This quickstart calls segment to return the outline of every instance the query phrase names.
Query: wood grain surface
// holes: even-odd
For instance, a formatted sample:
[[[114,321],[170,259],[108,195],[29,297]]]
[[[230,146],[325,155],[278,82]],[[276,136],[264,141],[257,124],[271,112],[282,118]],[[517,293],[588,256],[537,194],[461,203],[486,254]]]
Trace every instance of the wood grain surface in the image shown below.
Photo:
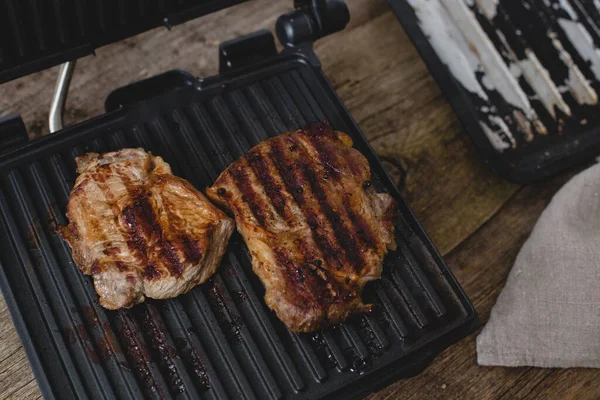
[[[553,195],[576,171],[571,171],[541,184],[521,188],[502,180],[487,169],[462,130],[459,122],[387,4],[382,0],[348,0],[352,20],[346,30],[316,42],[316,49],[324,70],[352,114],[401,187],[404,195],[474,303],[483,326],[504,283],[516,255],[541,212]],[[83,58],[78,63],[66,108],[65,123],[70,125],[102,113],[104,100],[110,91],[125,84],[171,69],[182,69],[198,76],[209,76],[218,73],[218,43],[262,28],[273,29],[277,17],[291,8],[292,0],[255,0],[176,27],[170,31],[158,29],[98,50],[96,55]],[[370,396],[369,400],[398,399],[479,399],[554,398],[600,399],[600,371],[581,369],[499,368],[481,367],[476,364],[475,339],[478,332],[446,350],[419,376],[398,382]],[[0,86],[0,114],[16,112],[22,115],[32,138],[46,135],[48,111],[56,76],[55,67]],[[41,396],[4,302],[0,300],[0,399],[13,398],[33,399]]]

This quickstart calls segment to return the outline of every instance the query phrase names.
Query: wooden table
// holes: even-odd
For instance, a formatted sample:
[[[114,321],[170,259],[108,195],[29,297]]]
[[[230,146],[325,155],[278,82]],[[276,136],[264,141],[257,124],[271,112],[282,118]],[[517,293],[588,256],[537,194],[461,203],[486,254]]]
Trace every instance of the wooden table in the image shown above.
[[[460,124],[387,4],[382,0],[348,0],[352,18],[347,30],[316,42],[316,50],[325,72],[358,123],[397,180],[406,198],[472,300],[480,316],[481,325],[485,324],[517,253],[544,207],[557,190],[575,171],[564,174],[544,183],[521,187],[505,182],[487,169],[462,131]],[[273,29],[276,18],[291,8],[292,0],[256,0],[174,28],[170,31],[158,29],[98,50],[96,57],[87,57],[79,61],[66,108],[65,123],[69,125],[102,113],[104,99],[112,89],[175,67],[200,76],[214,75],[218,68],[217,46],[221,42],[262,28]],[[419,376],[396,383],[373,395],[369,399],[426,399],[596,398],[600,398],[600,371],[583,369],[491,368],[477,366],[475,346],[477,332],[444,352]],[[47,117],[57,69],[50,69],[0,86],[0,113],[17,112],[21,114],[33,138],[47,133]],[[40,394],[4,302],[0,300],[0,398],[39,398]]]

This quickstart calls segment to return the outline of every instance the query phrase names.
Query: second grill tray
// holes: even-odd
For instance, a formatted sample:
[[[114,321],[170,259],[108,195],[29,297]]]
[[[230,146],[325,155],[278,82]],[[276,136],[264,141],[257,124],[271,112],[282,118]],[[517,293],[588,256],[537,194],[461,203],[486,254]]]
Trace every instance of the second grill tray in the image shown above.
[[[108,97],[106,114],[23,146],[0,157],[0,239],[2,243],[0,284],[44,398],[156,398],[259,399],[336,397],[345,399],[361,397],[397,379],[418,373],[443,349],[473,331],[477,321],[475,311],[322,72],[315,56],[307,47],[275,54],[266,61],[202,81],[181,72],[170,72],[115,91]],[[228,252],[215,276],[189,293],[167,301],[149,301],[130,310],[111,312],[100,307],[90,278],[83,276],[71,259],[69,248],[56,232],[56,224],[66,224],[65,209],[75,178],[75,157],[89,151],[103,152],[128,147],[141,147],[163,157],[178,174],[203,191],[223,170],[252,146],[269,137],[326,119],[334,128],[348,133],[369,161],[377,190],[391,193],[399,203],[400,216],[396,225],[399,248],[386,257],[383,279],[367,286],[365,300],[377,303],[376,312],[314,334],[292,334],[263,303],[264,289],[250,267],[250,257],[241,237],[234,233]]]

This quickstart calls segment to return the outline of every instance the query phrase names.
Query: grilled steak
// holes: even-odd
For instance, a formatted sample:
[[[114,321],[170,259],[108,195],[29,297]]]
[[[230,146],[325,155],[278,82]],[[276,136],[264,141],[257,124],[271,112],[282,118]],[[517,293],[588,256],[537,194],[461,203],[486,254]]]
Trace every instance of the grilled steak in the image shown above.
[[[393,231],[397,207],[391,195],[376,193],[370,182],[370,169],[367,161],[361,153],[352,148],[352,140],[345,133],[331,131],[326,123],[317,123],[295,132],[283,134],[259,143],[245,155],[230,165],[207,191],[207,196],[235,216],[237,226],[251,252],[253,269],[266,288],[265,302],[292,331],[308,332],[343,321],[350,315],[371,310],[372,306],[361,301],[362,289],[367,281],[380,278],[383,259],[388,250],[395,248]]]
[[[125,149],[105,154],[90,153],[77,158],[77,171],[79,175],[72,190],[67,208],[68,225],[60,228],[63,237],[71,247],[74,260],[84,274],[91,275],[102,306],[108,309],[128,308],[143,301],[146,297],[159,299],[170,298],[186,292],[212,275],[220,262],[234,228],[234,222],[211,203],[187,181],[173,175],[170,166],[160,157],[155,157],[141,149]]]

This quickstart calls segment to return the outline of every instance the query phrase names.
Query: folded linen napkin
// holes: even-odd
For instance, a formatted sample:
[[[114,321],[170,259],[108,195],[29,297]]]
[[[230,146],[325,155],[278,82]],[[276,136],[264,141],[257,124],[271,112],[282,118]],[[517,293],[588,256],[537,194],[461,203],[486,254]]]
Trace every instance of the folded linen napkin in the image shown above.
[[[558,367],[600,367],[600,165],[595,165],[575,176],[557,193],[542,214],[529,237],[518,254],[505,286],[492,310],[489,321],[477,339],[478,364],[482,365]]]

